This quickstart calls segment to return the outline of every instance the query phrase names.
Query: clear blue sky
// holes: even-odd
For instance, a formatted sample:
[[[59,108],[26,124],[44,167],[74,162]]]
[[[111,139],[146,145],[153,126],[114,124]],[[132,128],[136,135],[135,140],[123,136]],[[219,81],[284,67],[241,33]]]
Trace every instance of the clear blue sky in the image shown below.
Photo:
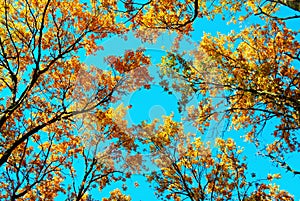
[[[176,119],[180,120],[180,115],[177,111],[177,102],[178,98],[175,94],[169,95],[158,85],[153,85],[150,90],[141,90],[134,92],[123,98],[124,105],[133,105],[132,109],[130,109],[127,119],[130,123],[136,124],[143,120],[151,121],[154,118],[160,118],[161,115],[168,115],[174,111]],[[173,39],[173,35],[163,34],[158,40],[156,44],[144,44],[130,34],[129,33],[127,42],[117,37],[112,38],[103,42],[104,50],[97,55],[88,57],[85,60],[86,63],[96,65],[100,67],[103,66],[103,57],[110,55],[121,55],[127,49],[135,49],[138,47],[144,47],[146,51],[152,58],[153,65],[150,69],[152,75],[157,78],[155,64],[159,62],[162,55],[164,55],[165,51],[162,47],[163,45],[167,50],[171,44]],[[240,136],[244,132],[230,131],[227,135],[234,138],[240,145],[244,145],[246,149],[245,153],[248,157],[249,169],[257,173],[258,179],[260,176],[264,177],[269,173],[283,173],[283,178],[278,182],[283,190],[284,189],[295,195],[295,200],[299,200],[300,196],[299,188],[300,186],[300,179],[273,166],[268,159],[264,159],[255,155],[256,149],[251,145],[244,143]],[[238,33],[238,29],[246,27],[250,24],[259,22],[258,18],[253,17],[252,20],[241,24],[232,25],[227,25],[226,22],[217,17],[214,21],[208,21],[204,19],[198,20],[194,23],[195,30],[192,35],[191,41],[199,42],[204,32],[210,33],[215,36],[218,31],[224,34],[229,33],[234,28]],[[129,180],[128,185],[128,190],[124,193],[131,196],[133,201],[151,201],[156,199],[153,194],[155,192],[149,188],[149,184],[145,182],[143,177],[136,175]],[[102,196],[108,197],[109,191],[117,187],[120,188],[120,184],[116,183],[100,193],[95,192],[100,200]],[[194,49],[195,47],[185,42],[182,47],[184,49]],[[292,21],[288,23],[293,28],[300,28],[296,21]],[[139,181],[140,187],[136,188],[134,186],[135,181]],[[266,128],[265,130],[272,129],[272,121]],[[198,100],[194,99],[191,104],[195,104]],[[287,8],[282,13],[286,12],[291,13]]]

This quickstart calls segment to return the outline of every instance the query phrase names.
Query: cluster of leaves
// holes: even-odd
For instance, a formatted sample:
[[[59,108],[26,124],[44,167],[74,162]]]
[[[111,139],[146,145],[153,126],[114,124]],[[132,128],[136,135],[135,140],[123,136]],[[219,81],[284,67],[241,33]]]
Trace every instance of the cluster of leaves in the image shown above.
[[[252,130],[246,134],[247,139],[253,139],[253,135],[259,134],[258,125],[265,125],[267,121],[275,118],[280,120],[273,133],[276,140],[277,145],[281,151],[298,151],[299,147],[297,133],[300,127],[299,96],[299,72],[294,65],[300,61],[298,57],[300,44],[296,39],[297,32],[290,30],[281,22],[271,21],[269,24],[262,27],[255,25],[242,31],[234,36],[220,36],[217,41],[208,36],[204,36],[201,46],[208,54],[212,55],[221,66],[221,72],[223,75],[227,74],[226,78],[220,81],[220,85],[226,90],[230,91],[227,97],[229,107],[228,114],[233,116],[231,120],[237,130],[240,126],[247,127],[253,125]],[[237,45],[236,50],[222,48],[225,40],[234,42],[240,40],[241,42]]]
[[[101,199],[104,201],[131,201],[131,200],[130,196],[123,195],[121,191],[118,189],[116,189],[110,192],[110,197],[108,198]]]

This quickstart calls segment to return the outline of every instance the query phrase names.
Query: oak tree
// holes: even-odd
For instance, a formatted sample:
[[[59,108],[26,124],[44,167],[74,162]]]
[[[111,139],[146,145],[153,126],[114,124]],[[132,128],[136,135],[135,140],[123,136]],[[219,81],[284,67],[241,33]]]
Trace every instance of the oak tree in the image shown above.
[[[172,77],[181,80],[174,85],[173,89],[187,96],[196,93],[200,99],[197,107],[190,107],[188,111],[189,115],[188,119],[193,121],[195,126],[202,132],[213,122],[227,119],[227,128],[233,128],[237,130],[243,130],[245,139],[254,143],[260,149],[262,154],[292,173],[299,174],[298,170],[290,166],[285,159],[289,156],[299,152],[300,99],[299,86],[300,77],[299,70],[300,55],[299,48],[299,30],[290,29],[288,20],[297,20],[298,16],[297,2],[273,1],[248,1],[243,4],[230,1],[222,1],[224,5],[223,9],[227,9],[224,2],[237,7],[232,7],[232,23],[236,20],[243,22],[255,14],[261,19],[261,23],[253,24],[244,28],[238,32],[233,30],[228,35],[220,34],[213,36],[208,33],[204,35],[197,50],[192,52],[192,59],[186,59],[186,55],[178,53],[170,52],[163,58],[160,65],[162,76],[168,78]],[[295,15],[284,17],[277,15],[279,5],[288,6],[297,11]],[[180,109],[186,105],[188,100],[183,97],[180,102]],[[270,140],[268,144],[260,140],[261,133]],[[172,88],[171,84],[164,79],[161,83],[167,88]],[[247,15],[236,13],[242,9],[248,11]],[[270,129],[270,122],[275,125]]]
[[[280,190],[278,186],[272,182],[273,179],[280,178],[280,174],[269,174],[264,178],[256,178],[256,174],[248,169],[246,158],[243,154],[243,148],[237,146],[232,138],[225,139],[217,138],[215,142],[215,148],[208,142],[204,143],[201,138],[193,134],[189,134],[185,133],[182,123],[174,121],[171,116],[165,116],[163,125],[154,125],[158,123],[156,121],[151,124],[145,124],[138,136],[142,136],[143,142],[148,145],[152,158],[152,162],[158,167],[158,171],[153,171],[147,175],[148,180],[156,189],[157,196],[162,200],[189,200],[193,201],[216,200],[242,200],[244,201],[253,199],[258,200],[293,200],[293,196],[284,190]]]
[[[116,57],[113,62],[110,58],[112,70],[91,66],[87,66],[80,55],[90,55],[103,48],[98,43],[109,36],[124,34],[129,30],[123,22],[118,22],[116,13],[117,5],[112,1],[92,2],[43,0],[28,0],[20,1],[2,0],[0,11],[1,20],[0,29],[0,89],[1,93],[0,108],[0,164],[1,168],[0,179],[1,192],[0,198],[7,200],[51,200],[64,194],[65,200],[86,200],[90,198],[87,192],[93,188],[102,189],[111,182],[127,178],[117,168],[121,169],[122,165],[115,166],[114,161],[121,156],[114,152],[121,146],[125,147],[128,152],[134,148],[133,143],[126,132],[127,124],[123,119],[125,107],[111,108],[110,104],[116,102],[118,95],[148,83],[149,79],[146,68],[149,64],[149,58],[144,55],[142,50],[128,50],[122,59]],[[139,81],[132,85],[132,80],[126,78],[129,71],[134,74],[144,72]],[[118,139],[114,143],[111,139]]]

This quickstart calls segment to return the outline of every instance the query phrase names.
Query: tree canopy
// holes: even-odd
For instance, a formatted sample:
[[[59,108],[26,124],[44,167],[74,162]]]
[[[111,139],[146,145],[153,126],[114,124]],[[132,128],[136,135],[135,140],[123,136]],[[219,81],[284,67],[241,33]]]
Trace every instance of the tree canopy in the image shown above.
[[[143,154],[150,156],[151,161],[157,168],[144,175],[159,199],[188,200],[294,200],[295,196],[280,188],[275,182],[285,175],[269,174],[259,179],[249,167],[237,139],[241,136],[256,147],[259,155],[270,160],[270,165],[277,165],[287,174],[300,175],[300,168],[289,163],[300,152],[300,75],[299,68],[300,56],[299,27],[291,26],[291,20],[297,24],[300,18],[300,2],[284,0],[230,0],[208,1],[191,0],[175,1],[94,0],[90,1],[48,0],[0,0],[0,105],[0,199],[5,200],[92,200],[100,199],[90,192],[100,191],[117,182],[123,182],[123,189],[113,189],[108,197],[101,200],[135,200],[126,194],[126,181],[134,174],[139,174],[148,167]],[[81,56],[97,54],[106,51],[100,43],[114,36],[125,37],[131,31],[138,40],[153,43],[164,33],[176,33],[172,47],[161,59],[161,63],[155,67],[159,70],[160,84],[167,93],[179,93],[178,112],[186,114],[184,119],[175,122],[172,114],[163,117],[163,123],[157,120],[131,125],[126,119],[126,113],[133,106],[120,103],[123,96],[139,89],[150,89],[155,80],[148,71],[153,61],[143,48],[129,49],[121,56],[111,55],[105,58],[104,66],[87,65]],[[206,33],[193,49],[182,51],[179,46],[184,37],[192,37],[194,29],[201,29],[196,22],[204,18],[212,22],[220,16],[225,23],[252,23],[246,27],[223,34],[214,35]],[[221,121],[226,121],[226,128],[218,133],[216,141],[205,142],[202,137],[209,132],[209,127]],[[200,133],[187,133],[182,122],[190,122]],[[189,96],[197,96],[197,105],[189,105]],[[229,129],[238,130],[238,136],[230,135]],[[253,23],[250,18],[256,18],[258,23]],[[273,126],[267,126],[271,121]]]

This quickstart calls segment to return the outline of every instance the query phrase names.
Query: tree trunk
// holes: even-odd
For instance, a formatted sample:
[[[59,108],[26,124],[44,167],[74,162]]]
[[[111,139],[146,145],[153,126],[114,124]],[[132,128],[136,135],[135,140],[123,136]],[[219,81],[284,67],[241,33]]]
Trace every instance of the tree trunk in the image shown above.
[[[291,8],[292,9],[300,12],[300,1],[298,0],[279,0],[278,2],[282,4]]]

